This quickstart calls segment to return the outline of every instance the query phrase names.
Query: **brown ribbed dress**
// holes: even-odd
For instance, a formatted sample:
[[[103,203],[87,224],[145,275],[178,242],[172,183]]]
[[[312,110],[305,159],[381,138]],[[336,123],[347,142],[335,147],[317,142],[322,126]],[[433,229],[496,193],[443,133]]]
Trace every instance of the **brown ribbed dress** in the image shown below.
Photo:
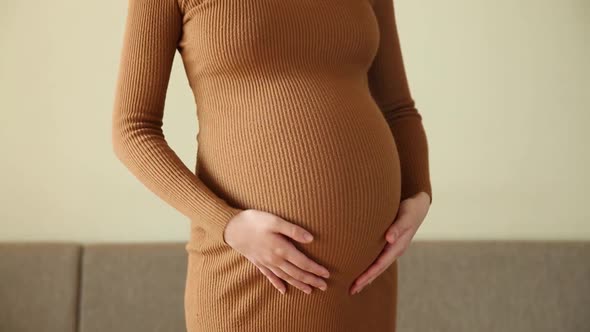
[[[423,190],[432,197],[429,174],[427,141],[421,118],[409,93],[391,0],[130,0],[113,111],[113,142],[116,155],[144,185],[191,220],[191,236],[186,246],[189,258],[184,306],[188,331],[392,331],[396,330],[397,262],[358,294],[348,295],[351,284],[376,258],[386,243],[384,233],[396,217],[400,201]],[[315,288],[309,295],[285,282],[288,291],[283,296],[252,263],[223,241],[223,231],[229,219],[246,208],[270,212],[309,230],[316,238],[309,244],[295,243],[303,253],[328,268],[331,274],[326,292]],[[193,173],[167,144],[161,126],[172,63],[178,49],[194,96],[199,128],[196,166]]]

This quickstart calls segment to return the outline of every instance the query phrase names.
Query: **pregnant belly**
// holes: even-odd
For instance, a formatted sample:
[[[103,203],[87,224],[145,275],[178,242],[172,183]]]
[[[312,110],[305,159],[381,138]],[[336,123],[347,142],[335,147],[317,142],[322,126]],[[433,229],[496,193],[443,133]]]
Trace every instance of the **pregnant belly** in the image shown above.
[[[250,133],[228,132],[225,146],[216,146],[204,136],[200,137],[201,141],[198,158],[201,175],[222,185],[231,199],[242,207],[266,211],[305,228],[314,235],[314,242],[306,244],[295,243],[300,250],[319,263],[327,267],[332,273],[331,283],[344,288],[372,263],[386,243],[383,235],[396,216],[399,204],[401,185],[400,165],[394,138],[385,120],[378,109],[370,102],[332,112],[310,112],[303,121],[301,117],[285,115],[268,126],[263,126]],[[220,156],[219,151],[227,151]]]
[[[265,312],[290,312],[292,317],[326,316],[326,321],[337,321],[341,312],[332,310],[336,306],[351,316],[355,311],[355,299],[362,299],[348,294],[350,285],[375,259],[386,244],[384,234],[395,218],[398,210],[401,191],[401,177],[399,160],[394,138],[384,118],[373,104],[368,103],[363,107],[341,108],[339,112],[311,112],[304,120],[286,115],[250,132],[240,129],[227,130],[223,140],[215,139],[209,125],[200,137],[198,161],[199,175],[207,183],[222,189],[229,202],[243,208],[260,210],[272,213],[292,223],[302,226],[314,235],[314,241],[306,244],[293,241],[296,247],[310,258],[326,267],[331,272],[326,292],[316,289],[308,296],[285,281],[288,290],[286,295],[281,295],[255,265],[226,243],[212,243],[202,229],[193,227],[189,244],[190,262],[187,278],[187,310],[187,317],[195,317],[206,324],[224,324],[222,328],[218,326],[202,326],[206,329],[216,330],[246,329],[246,322],[254,322],[269,318],[260,316]],[[380,291],[371,295],[382,299],[392,292],[392,269],[385,274]],[[222,317],[224,322],[209,322],[198,317]],[[257,119],[256,123],[264,125],[264,119]],[[281,320],[276,324],[289,324]]]

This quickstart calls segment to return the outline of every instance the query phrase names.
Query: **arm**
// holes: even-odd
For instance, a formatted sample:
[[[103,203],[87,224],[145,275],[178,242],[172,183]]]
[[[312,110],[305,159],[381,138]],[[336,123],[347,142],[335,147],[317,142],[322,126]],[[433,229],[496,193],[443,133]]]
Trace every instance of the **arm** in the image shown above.
[[[117,157],[140,182],[166,202],[204,228],[218,240],[224,241],[223,232],[228,221],[242,210],[231,206],[206,186],[194,173],[189,170],[167,143],[162,130],[163,114],[167,89],[177,45],[182,33],[182,16],[177,0],[128,0],[128,10],[119,69],[112,119],[112,142],[114,151]]]
[[[422,123],[422,118],[416,107],[410,92],[404,66],[398,33],[396,24],[394,8],[392,0],[373,0],[373,8],[379,25],[380,37],[380,43],[378,51],[368,72],[368,81],[371,93],[382,111],[395,139],[400,159],[402,175],[402,200],[423,191],[427,193],[432,203],[432,193],[429,172],[428,149],[427,138]]]

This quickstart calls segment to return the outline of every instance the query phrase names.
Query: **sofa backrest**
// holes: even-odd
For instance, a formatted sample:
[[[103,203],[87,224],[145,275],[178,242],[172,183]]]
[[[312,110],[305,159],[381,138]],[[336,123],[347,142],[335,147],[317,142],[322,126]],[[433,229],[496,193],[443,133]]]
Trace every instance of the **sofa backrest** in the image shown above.
[[[82,266],[82,280],[80,310],[80,332],[131,331],[185,331],[183,298],[187,267],[187,255],[182,244],[151,244],[135,245],[131,244],[109,245],[85,245]]]
[[[590,242],[533,241],[430,241],[412,244],[409,250],[400,258],[399,277],[399,314],[398,327],[400,332],[458,331],[546,332],[575,332],[590,331]]]
[[[74,243],[26,243],[0,243],[0,332],[38,331],[76,332],[80,271],[81,247]]]
[[[398,332],[473,332],[504,331],[527,332],[562,331],[567,332],[590,331],[590,242],[544,241],[414,241],[399,261]],[[0,247],[0,332],[45,332],[92,332],[96,331],[123,332],[158,332],[185,331],[184,306],[187,255],[184,243],[102,244],[41,243],[2,243]]]

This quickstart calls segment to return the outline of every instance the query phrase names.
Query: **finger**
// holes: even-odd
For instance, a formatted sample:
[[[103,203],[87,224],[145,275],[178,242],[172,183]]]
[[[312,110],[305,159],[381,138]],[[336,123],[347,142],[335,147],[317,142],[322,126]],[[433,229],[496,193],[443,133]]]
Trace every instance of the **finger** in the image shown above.
[[[287,273],[292,277],[302,282],[302,283],[314,286],[322,290],[326,290],[328,284],[324,280],[318,277],[311,273],[302,270],[285,259],[278,267]]]
[[[395,243],[391,244],[391,249],[392,255],[396,258],[400,257],[403,253],[409,246],[414,234],[415,233],[410,230],[409,230],[401,234],[399,238]]]
[[[329,277],[329,271],[323,266],[308,257],[294,246],[293,244],[289,242],[289,247],[284,253],[283,258],[290,262],[296,266],[301,269],[315,274],[327,278]]]
[[[363,282],[363,284],[356,285],[353,289],[351,293],[357,293],[364,289],[366,286],[370,284],[377,278],[382,274],[385,269],[386,268],[382,268],[371,276],[370,278]]]
[[[394,245],[390,244],[387,244],[384,249],[379,256],[372,265],[355,280],[353,287],[351,290],[353,292],[362,289],[370,279],[371,281],[393,262],[395,259],[395,252],[393,251]]]
[[[359,291],[378,276],[398,258],[409,245],[412,238],[412,232],[407,231],[393,244],[387,244],[381,254],[376,260],[355,282],[354,290],[355,289]]]
[[[273,227],[273,230],[278,233],[280,233],[293,239],[299,242],[307,243],[313,241],[313,235],[306,230],[304,228],[280,218],[275,218],[276,222]]]
[[[272,285],[276,288],[283,294],[285,294],[286,290],[286,288],[284,284],[279,277],[270,270],[263,265],[258,263],[254,263],[260,271],[268,278]]]
[[[357,293],[364,289],[366,286],[370,284],[384,272],[388,266],[383,266],[385,267],[382,267],[371,275],[370,277],[360,284],[355,284],[352,288],[350,293],[353,294]]]
[[[403,254],[403,253],[409,246],[413,236],[412,232],[405,232],[395,243],[387,246],[384,250],[384,252],[370,268],[369,267],[370,272],[368,271],[358,278],[351,292],[360,292],[367,284],[371,282],[390,265]],[[390,263],[384,264],[381,260],[386,261]],[[381,267],[374,267],[377,265]]]
[[[286,281],[290,284],[308,294],[310,294],[312,290],[310,286],[303,283],[295,279],[281,269],[277,266],[267,265],[268,270],[269,269],[275,274],[282,279]]]
[[[409,214],[405,214],[400,217],[394,222],[392,224],[388,229],[385,236],[387,241],[390,243],[394,243],[398,239],[408,230],[413,226],[411,217]]]

